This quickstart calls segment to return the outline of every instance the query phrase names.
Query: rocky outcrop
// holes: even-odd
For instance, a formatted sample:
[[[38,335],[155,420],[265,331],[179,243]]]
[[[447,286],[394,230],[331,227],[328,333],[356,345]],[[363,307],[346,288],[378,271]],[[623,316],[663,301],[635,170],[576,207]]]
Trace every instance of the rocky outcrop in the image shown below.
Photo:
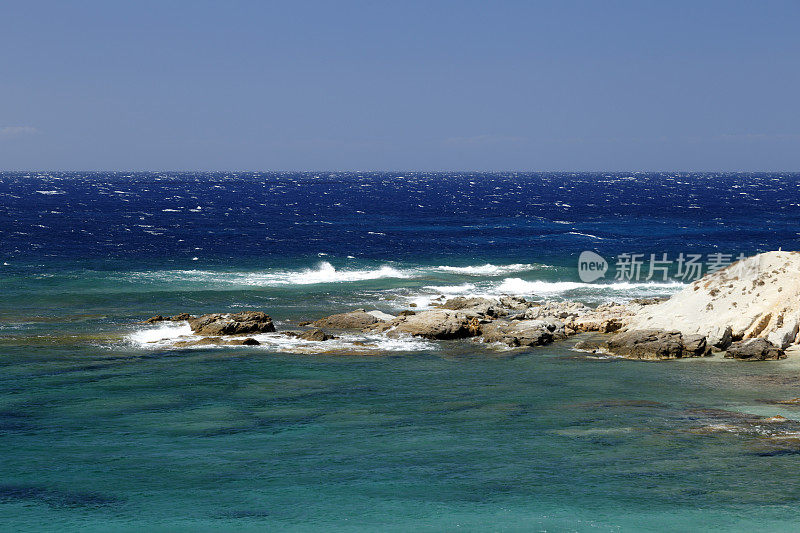
[[[213,346],[222,346],[243,345],[247,346],[252,345],[260,345],[260,342],[253,338],[237,339],[224,339],[221,337],[203,337],[198,339],[176,341],[174,346],[179,347]]]
[[[238,313],[220,313],[208,314],[189,319],[189,324],[194,334],[205,336],[238,335],[244,335],[258,333],[274,332],[275,328],[270,316],[260,311],[247,311]]]
[[[464,312],[442,309],[435,309],[419,312],[413,315],[400,316],[390,321],[381,323],[367,328],[368,331],[377,332],[383,332],[390,336],[408,335],[440,340],[465,338],[475,336],[480,334],[482,326],[479,319]]]
[[[522,297],[518,296],[502,295],[499,300],[499,303],[501,307],[510,311],[524,311],[535,304],[529,301]]]
[[[534,320],[527,320],[503,321],[497,320],[482,326],[482,339],[488,343],[498,342],[512,347],[527,346],[538,346],[548,344],[557,338],[565,338],[563,323],[554,321]]]
[[[144,321],[144,323],[155,323],[165,321],[186,321],[195,318],[194,316],[187,313],[182,313],[175,315],[166,317],[161,315],[156,315]]]
[[[392,319],[396,317],[395,316],[378,310],[372,310],[374,311],[369,311],[368,314],[370,314],[376,318],[381,321],[387,321]]]
[[[384,321],[372,314],[368,313],[363,309],[359,309],[354,311],[345,313],[331,315],[313,322],[312,325],[317,328],[344,329],[352,329],[361,330],[371,325]]]
[[[733,342],[725,353],[725,357],[734,359],[752,361],[777,360],[786,358],[786,354],[778,347],[766,339],[760,338],[754,338],[745,340]]]
[[[685,334],[697,334],[706,336],[714,347],[723,351],[732,340],[755,338],[765,338],[781,349],[798,342],[800,324],[800,252],[772,251],[744,259],[695,281],[665,302],[647,306],[635,312],[626,325],[627,329],[652,329],[677,330]]]
[[[601,305],[594,309],[580,302],[562,301],[549,301],[539,304],[532,304],[521,315],[511,316],[517,319],[544,319],[557,320],[564,323],[567,333],[594,331],[606,333],[610,333],[621,329],[633,312],[631,305],[613,304],[607,304]],[[634,304],[632,308],[639,308],[642,304]]]
[[[455,310],[460,310],[470,314],[480,315],[490,317],[506,316],[508,312],[500,306],[500,301],[477,297],[472,298],[460,297],[456,297],[449,300],[437,307],[442,309]]]
[[[336,337],[327,333],[320,329],[314,329],[302,333],[298,335],[298,338],[306,340],[315,341],[325,341],[337,338]]]
[[[659,360],[706,356],[710,354],[710,349],[707,345],[705,337],[697,335],[683,335],[678,331],[653,330],[635,330],[616,334],[602,345],[603,350],[610,354],[631,359],[648,360]]]

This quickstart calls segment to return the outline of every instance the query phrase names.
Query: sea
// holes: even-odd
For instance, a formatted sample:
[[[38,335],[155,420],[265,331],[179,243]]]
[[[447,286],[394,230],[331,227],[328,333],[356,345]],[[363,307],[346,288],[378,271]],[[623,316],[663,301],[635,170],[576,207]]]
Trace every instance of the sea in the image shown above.
[[[758,418],[779,415],[800,422],[800,406],[776,403],[800,396],[800,362],[793,357],[777,362],[747,363],[713,358],[657,362],[630,361],[574,351],[579,336],[544,347],[510,349],[468,341],[439,341],[350,333],[320,343],[280,335],[304,321],[358,308],[389,313],[426,309],[448,297],[516,295],[532,300],[577,300],[592,306],[638,298],[668,297],[687,285],[684,258],[696,257],[706,272],[746,254],[800,248],[800,173],[720,173],[124,172],[2,172],[0,176],[0,523],[1,531],[162,532],[251,531],[796,531],[800,520],[800,433],[781,436],[788,445],[776,444],[775,429]],[[190,332],[186,323],[143,324],[153,314],[234,312],[253,309],[271,314],[279,333],[257,335],[260,346],[177,347],[174,342]],[[607,273],[589,282],[580,275],[579,256],[588,250],[608,263]],[[670,265],[652,271],[655,259]],[[625,268],[626,257],[641,268]]]

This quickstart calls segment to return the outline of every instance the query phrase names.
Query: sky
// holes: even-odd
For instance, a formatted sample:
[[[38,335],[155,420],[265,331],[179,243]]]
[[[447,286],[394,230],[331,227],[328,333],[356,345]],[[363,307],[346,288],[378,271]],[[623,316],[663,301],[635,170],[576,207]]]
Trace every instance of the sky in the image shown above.
[[[0,3],[0,170],[279,170],[682,171],[800,171],[800,1],[793,1],[452,1],[175,1],[69,1],[5,0]]]

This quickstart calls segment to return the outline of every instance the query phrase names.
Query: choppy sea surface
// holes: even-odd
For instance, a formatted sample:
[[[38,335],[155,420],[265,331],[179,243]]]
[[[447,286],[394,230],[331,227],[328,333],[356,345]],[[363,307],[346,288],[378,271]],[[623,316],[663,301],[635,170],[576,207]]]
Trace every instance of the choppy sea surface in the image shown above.
[[[590,249],[612,262],[620,254],[743,254],[800,248],[799,174],[161,173],[0,173],[0,522],[7,531],[452,531],[598,531],[795,530],[800,510],[800,437],[758,418],[777,414],[800,422],[800,407],[774,403],[800,396],[800,360],[746,364],[718,359],[649,363],[595,358],[571,349],[575,339],[536,349],[503,350],[466,341],[438,342],[351,334],[323,344],[262,334],[260,346],[177,349],[172,342],[187,331],[183,324],[142,325],[151,315],[263,309],[272,315],[279,330],[295,327],[298,321],[361,307],[395,313],[410,306],[423,309],[440,296],[514,294],[537,300],[571,298],[591,304],[673,294],[685,280],[603,278],[588,284],[580,281],[576,269],[579,252]]]

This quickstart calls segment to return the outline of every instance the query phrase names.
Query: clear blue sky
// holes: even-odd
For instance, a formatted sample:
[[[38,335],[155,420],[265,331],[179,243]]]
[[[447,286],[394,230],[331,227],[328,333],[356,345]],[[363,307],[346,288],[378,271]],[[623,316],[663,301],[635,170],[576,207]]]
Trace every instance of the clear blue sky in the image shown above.
[[[800,170],[800,1],[527,1],[327,2],[83,1],[3,1],[0,5],[0,169],[201,169],[300,170],[304,169],[535,170]]]

